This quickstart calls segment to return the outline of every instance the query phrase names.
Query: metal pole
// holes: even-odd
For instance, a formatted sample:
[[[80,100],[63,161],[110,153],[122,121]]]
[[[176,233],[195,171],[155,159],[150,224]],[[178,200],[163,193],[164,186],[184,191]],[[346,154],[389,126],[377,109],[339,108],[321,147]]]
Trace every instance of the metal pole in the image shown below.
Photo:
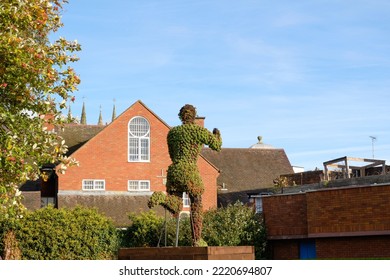
[[[374,142],[377,138],[373,136],[368,136],[371,138],[372,142],[372,158],[374,159],[375,158],[374,151]]]
[[[178,247],[179,231],[180,217],[181,212],[180,211],[177,219],[176,234],[175,247]]]

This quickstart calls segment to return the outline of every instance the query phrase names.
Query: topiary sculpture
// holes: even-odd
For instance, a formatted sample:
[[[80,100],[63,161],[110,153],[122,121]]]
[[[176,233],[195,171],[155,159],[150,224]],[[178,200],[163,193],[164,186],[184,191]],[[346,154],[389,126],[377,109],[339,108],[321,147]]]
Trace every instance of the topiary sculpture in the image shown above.
[[[185,191],[189,196],[191,203],[192,235],[193,246],[200,246],[205,242],[201,239],[203,219],[202,194],[204,193],[204,186],[197,165],[197,161],[203,145],[208,145],[212,150],[220,151],[222,144],[221,136],[219,130],[215,128],[212,133],[205,128],[195,124],[196,112],[196,108],[191,105],[187,104],[180,109],[179,117],[183,124],[175,127],[168,132],[167,140],[169,153],[172,163],[168,168],[167,175],[167,184],[166,182],[167,193],[161,192],[154,192],[150,199],[148,205],[151,208],[157,205],[161,205],[171,213],[176,214],[180,212],[182,208],[182,195]]]

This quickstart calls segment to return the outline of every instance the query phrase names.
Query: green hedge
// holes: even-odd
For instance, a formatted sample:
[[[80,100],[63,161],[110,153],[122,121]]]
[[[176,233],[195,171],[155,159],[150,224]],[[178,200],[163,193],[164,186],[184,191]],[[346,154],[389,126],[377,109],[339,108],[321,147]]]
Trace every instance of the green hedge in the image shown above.
[[[30,211],[17,223],[14,229],[22,254],[22,258],[34,260],[41,259],[47,260],[66,259],[76,260],[83,259],[115,259],[118,247],[118,236],[116,228],[110,220],[96,211],[98,210],[79,207],[72,209],[47,207],[32,212]],[[2,227],[2,232],[6,232],[7,228]]]

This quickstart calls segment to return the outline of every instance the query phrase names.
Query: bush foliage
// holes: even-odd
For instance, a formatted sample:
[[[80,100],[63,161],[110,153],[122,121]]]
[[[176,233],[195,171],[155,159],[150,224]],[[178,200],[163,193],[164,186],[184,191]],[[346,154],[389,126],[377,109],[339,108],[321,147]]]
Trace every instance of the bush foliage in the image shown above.
[[[203,237],[209,246],[233,246],[250,245],[255,247],[256,259],[265,259],[266,241],[266,236],[265,229],[261,215],[256,214],[253,208],[243,205],[239,202],[235,203],[223,208],[219,208],[205,213],[204,221],[205,225],[203,232]]]
[[[164,221],[162,217],[156,215],[155,211],[149,211],[138,214],[133,213],[129,214],[129,219],[131,220],[132,224],[126,231],[123,238],[123,246],[128,247],[156,247],[158,243],[158,237],[162,228],[163,222]]]
[[[94,260],[101,259],[112,259],[116,257],[118,245],[118,236],[116,228],[110,220],[93,209],[78,207],[72,209],[47,207],[31,212],[27,212],[15,227],[14,231],[20,247],[23,259],[38,260],[69,260],[90,259]],[[0,226],[0,231],[7,232],[7,228]]]
[[[176,239],[176,232],[177,220],[170,215],[167,215],[166,224],[165,222],[165,218],[156,214],[153,210],[147,212],[143,212],[138,214],[132,213],[128,215],[132,225],[127,228],[122,237],[122,247],[141,247],[174,246]],[[179,244],[182,246],[191,246],[192,242],[191,234],[191,230],[189,218],[181,218],[180,223],[180,227]]]
[[[255,247],[256,259],[265,259],[266,239],[265,229],[261,217],[254,213],[253,209],[237,202],[224,208],[220,208],[206,212],[204,216],[203,232],[202,236],[209,246],[231,246],[250,245]],[[177,220],[169,215],[165,226],[165,218],[157,215],[154,211],[150,211],[139,214],[130,213],[129,218],[132,223],[123,235],[123,246],[128,247],[155,247],[159,244],[161,247],[165,245],[165,227],[167,228],[167,246],[174,246],[176,237],[176,224]],[[191,246],[191,226],[189,218],[181,218],[178,246]]]

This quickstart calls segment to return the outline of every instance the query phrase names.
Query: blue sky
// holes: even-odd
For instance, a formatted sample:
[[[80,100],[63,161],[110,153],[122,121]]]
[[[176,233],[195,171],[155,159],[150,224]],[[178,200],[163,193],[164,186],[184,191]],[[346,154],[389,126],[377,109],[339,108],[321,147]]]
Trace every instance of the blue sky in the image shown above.
[[[72,108],[73,115],[80,116],[83,99],[86,105],[88,123],[96,125],[101,105],[104,121],[110,122],[114,98],[118,115],[137,100],[141,100],[171,126],[180,124],[177,114],[182,105],[189,103],[197,107],[198,114],[206,117],[206,128],[218,127],[222,134],[225,148],[246,148],[257,142],[257,136],[262,135],[265,143],[285,149],[292,165],[301,166],[308,170],[322,168],[325,161],[344,156],[372,158],[372,141],[370,136],[375,136],[374,149],[375,158],[390,160],[390,2],[386,0],[304,0],[300,1],[230,0],[165,0],[140,0],[82,1],[70,0],[63,13],[64,27],[56,34],[71,40],[77,39],[82,46],[80,61],[73,65],[82,80]]]

